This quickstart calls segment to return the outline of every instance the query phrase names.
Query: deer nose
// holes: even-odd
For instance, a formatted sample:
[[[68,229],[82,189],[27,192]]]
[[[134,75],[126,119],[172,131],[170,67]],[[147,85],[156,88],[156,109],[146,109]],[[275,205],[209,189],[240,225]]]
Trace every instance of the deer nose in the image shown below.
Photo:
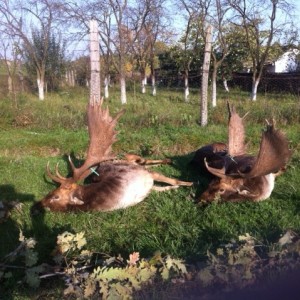
[[[38,202],[36,203],[31,207],[30,212],[31,216],[34,216],[45,212],[45,209],[41,203],[42,202]]]

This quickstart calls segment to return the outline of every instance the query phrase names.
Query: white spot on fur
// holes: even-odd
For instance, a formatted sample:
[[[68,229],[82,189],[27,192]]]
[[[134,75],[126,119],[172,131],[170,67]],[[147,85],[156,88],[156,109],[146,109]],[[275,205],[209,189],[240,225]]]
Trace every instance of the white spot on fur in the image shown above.
[[[261,196],[258,200],[263,200],[269,198],[274,188],[275,184],[275,179],[276,175],[273,173],[269,174],[264,176],[264,177],[266,180],[265,188],[264,191]]]
[[[144,170],[140,170],[139,172],[134,172],[130,178],[127,178],[126,182],[124,182],[124,187],[123,194],[118,203],[113,209],[117,209],[124,208],[130,206],[132,206],[142,201],[148,195],[151,190],[152,186],[153,188],[154,181],[150,173]]]

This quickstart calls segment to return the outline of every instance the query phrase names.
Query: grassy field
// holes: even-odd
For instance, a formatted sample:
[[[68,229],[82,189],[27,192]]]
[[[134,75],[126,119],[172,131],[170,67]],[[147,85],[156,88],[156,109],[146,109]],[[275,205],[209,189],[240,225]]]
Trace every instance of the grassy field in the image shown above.
[[[174,165],[157,167],[156,170],[166,175],[197,183],[191,188],[183,187],[179,189],[163,193],[152,192],[146,200],[136,206],[123,210],[108,213],[96,212],[71,214],[49,213],[34,217],[30,216],[30,206],[55,187],[44,175],[47,161],[53,166],[59,161],[62,174],[68,174],[66,155],[73,153],[79,159],[84,158],[88,138],[86,128],[85,111],[89,91],[81,90],[72,90],[49,96],[42,102],[29,95],[19,96],[17,109],[9,99],[0,99],[0,202],[18,201],[23,204],[21,210],[13,210],[9,218],[0,224],[0,258],[15,249],[19,236],[19,228],[26,237],[33,237],[38,241],[37,248],[41,262],[51,260],[51,253],[55,246],[57,235],[65,231],[76,232],[85,231],[89,249],[96,252],[126,256],[134,251],[138,251],[144,257],[148,257],[158,250],[192,263],[204,259],[208,249],[212,250],[242,234],[248,233],[259,241],[267,245],[276,241],[288,228],[300,234],[300,189],[299,185],[300,171],[300,98],[292,95],[259,95],[257,102],[250,102],[246,93],[236,90],[227,95],[220,93],[217,108],[213,109],[209,106],[209,125],[202,129],[198,124],[199,112],[198,91],[192,92],[190,103],[183,103],[181,91],[171,90],[162,90],[154,97],[129,91],[125,114],[121,119],[118,126],[119,133],[118,140],[113,147],[114,152],[120,155],[129,152],[153,158],[171,157]],[[241,115],[250,112],[246,119],[246,130],[249,153],[255,154],[259,146],[261,132],[265,125],[265,119],[275,118],[277,126],[286,133],[293,151],[293,156],[286,173],[278,178],[275,188],[270,198],[260,203],[215,203],[205,206],[196,204],[197,197],[206,187],[207,181],[188,165],[193,151],[206,144],[216,141],[226,141],[227,133],[227,117],[226,100],[228,96]],[[14,283],[20,279],[16,277],[6,282],[5,289],[16,296],[26,298],[27,292]],[[118,92],[112,91],[108,104],[113,115],[121,109]]]

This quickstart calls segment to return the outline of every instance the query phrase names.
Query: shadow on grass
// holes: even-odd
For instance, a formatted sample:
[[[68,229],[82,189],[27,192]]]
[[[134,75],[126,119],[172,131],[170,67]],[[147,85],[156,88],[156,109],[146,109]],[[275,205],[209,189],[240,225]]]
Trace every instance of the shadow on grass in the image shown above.
[[[200,196],[207,188],[210,182],[213,177],[208,175],[205,173],[201,172],[201,170],[191,163],[192,159],[194,155],[194,152],[185,155],[168,157],[172,160],[172,166],[180,172],[180,180],[189,181],[195,182],[194,183],[195,195],[193,195],[193,199],[195,203],[197,203]]]
[[[13,250],[19,239],[19,227],[16,222],[10,216],[14,209],[21,211],[21,207],[19,205],[25,204],[27,202],[33,202],[35,196],[31,194],[24,194],[18,193],[15,189],[13,185],[0,185],[0,200],[3,207],[1,208],[0,229],[1,242],[0,245],[0,257],[3,257]]]
[[[0,199],[1,203],[0,212],[0,235],[1,239],[0,246],[0,272],[7,274],[12,274],[8,278],[0,277],[0,299],[15,299],[16,294],[19,296],[23,295],[26,297],[34,294],[34,290],[30,289],[22,283],[26,271],[25,264],[25,259],[20,253],[18,249],[20,242],[20,230],[26,238],[34,238],[37,242],[34,250],[38,253],[39,260],[37,264],[43,263],[47,263],[51,264],[51,254],[56,244],[57,235],[65,231],[72,231],[69,225],[54,226],[50,228],[46,223],[45,218],[45,214],[41,214],[36,216],[27,215],[26,208],[20,204],[34,203],[34,195],[30,194],[24,194],[18,193],[12,185],[2,185],[0,188]]]
[[[13,277],[4,279],[0,277],[0,299],[13,299],[11,296],[13,289],[18,288],[17,284],[17,279],[20,279],[24,274],[17,268],[7,268],[7,265],[14,265],[15,262],[10,259],[15,256],[11,254],[18,247],[19,243],[20,225],[22,222],[21,220],[19,225],[18,222],[19,218],[24,217],[22,214],[22,204],[33,201],[34,197],[32,194],[21,194],[16,191],[13,185],[1,185],[0,188],[1,213],[0,224],[0,235],[1,239],[0,246],[0,271],[7,272],[11,272],[12,276]],[[10,217],[16,212],[18,213],[15,218]],[[18,260],[17,264],[20,263]]]

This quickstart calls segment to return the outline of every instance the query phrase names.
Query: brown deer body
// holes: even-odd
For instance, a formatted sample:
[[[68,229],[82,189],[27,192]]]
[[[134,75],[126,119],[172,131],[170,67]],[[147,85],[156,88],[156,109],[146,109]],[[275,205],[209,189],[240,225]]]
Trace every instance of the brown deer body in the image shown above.
[[[273,124],[268,124],[266,129],[263,133],[259,152],[257,156],[251,156],[246,153],[245,138],[245,132],[243,122],[243,118],[239,117],[234,108],[229,109],[229,114],[228,145],[226,150],[224,149],[221,153],[215,150],[219,143],[208,145],[197,150],[192,162],[202,168],[204,164],[207,171],[215,176],[208,187],[200,197],[200,200],[210,202],[217,198],[226,201],[231,201],[235,202],[247,200],[260,201],[269,198],[275,186],[275,179],[284,169],[291,156],[291,152],[289,149],[287,139],[281,131],[275,129]],[[203,159],[202,164],[197,162]],[[211,149],[211,152],[206,150]]]
[[[47,175],[55,182],[61,184],[58,188],[51,192],[33,206],[32,213],[45,209],[64,212],[75,211],[109,211],[134,205],[142,201],[149,194],[152,189],[162,191],[177,188],[181,185],[190,187],[192,183],[166,177],[158,173],[147,170],[143,165],[162,163],[170,163],[170,160],[154,161],[149,161],[134,155],[128,155],[124,161],[112,161],[111,148],[116,136],[115,126],[119,117],[123,113],[119,113],[114,119],[111,118],[107,109],[102,109],[102,103],[89,104],[87,112],[90,141],[86,159],[84,163],[80,168],[76,168],[69,157],[73,173],[72,177],[66,178],[60,175],[56,167],[56,176],[51,173],[47,164]],[[92,173],[91,167],[97,167],[96,171],[97,175],[92,177],[92,183],[83,185],[77,183],[88,177]],[[172,186],[154,187],[154,181],[158,181],[170,184]]]

